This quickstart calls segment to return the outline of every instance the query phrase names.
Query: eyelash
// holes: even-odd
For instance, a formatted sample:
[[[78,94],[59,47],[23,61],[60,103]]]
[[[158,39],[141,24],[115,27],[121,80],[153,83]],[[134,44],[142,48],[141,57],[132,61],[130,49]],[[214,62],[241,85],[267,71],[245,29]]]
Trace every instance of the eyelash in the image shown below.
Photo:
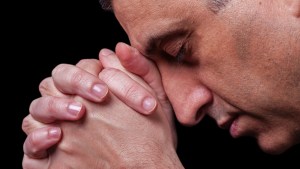
[[[179,50],[175,57],[177,61],[178,62],[179,62],[183,61],[186,54],[186,50],[185,45],[182,45]]]

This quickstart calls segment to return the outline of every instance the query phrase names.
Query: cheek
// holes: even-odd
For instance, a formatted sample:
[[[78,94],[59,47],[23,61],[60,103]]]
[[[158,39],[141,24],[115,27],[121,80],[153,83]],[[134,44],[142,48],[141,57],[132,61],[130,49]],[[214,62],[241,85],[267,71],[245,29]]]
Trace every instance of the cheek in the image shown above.
[[[198,71],[198,75],[201,79],[201,82],[211,90],[230,104],[241,109],[248,109],[254,107],[253,101],[257,100],[258,86],[261,85],[261,80],[256,78],[248,62],[250,56],[250,52],[248,51],[250,44],[249,42],[245,43],[241,35],[236,38],[234,31],[225,26],[219,25],[215,25],[214,29],[205,30],[207,34],[202,36],[201,42],[196,48],[195,57],[198,57],[200,65]],[[252,99],[252,103],[248,101]]]

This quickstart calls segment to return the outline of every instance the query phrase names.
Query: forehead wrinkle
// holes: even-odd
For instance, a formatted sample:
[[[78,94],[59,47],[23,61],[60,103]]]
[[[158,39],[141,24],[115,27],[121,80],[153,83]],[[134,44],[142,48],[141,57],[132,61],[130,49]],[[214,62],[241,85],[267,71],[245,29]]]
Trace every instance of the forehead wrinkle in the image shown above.
[[[148,16],[152,16],[156,15],[157,19],[161,17],[161,14],[165,14],[165,11],[160,13],[157,11],[161,11],[160,10],[165,8],[162,7],[167,5],[166,4],[162,5],[163,1],[164,3],[166,1],[156,0],[151,0],[155,2],[151,2],[147,0],[112,0],[113,4],[113,7],[117,9],[115,11],[123,13],[122,16],[128,20],[131,20],[131,22],[135,20],[144,19]]]
[[[185,29],[190,25],[186,22],[189,22],[187,18],[192,18],[193,15],[195,15],[195,11],[185,9],[190,9],[191,7],[196,5],[194,1],[176,1],[176,3],[170,3],[170,1],[162,1],[154,0],[149,3],[149,1],[141,0],[132,0],[128,1],[120,0],[113,0],[114,5],[115,9],[115,13],[120,23],[124,29],[128,36],[130,41],[131,45],[139,50],[142,54],[146,55],[152,54],[155,50],[158,41],[163,38],[168,34],[176,29]],[[140,8],[143,6],[148,8]],[[184,16],[182,13],[184,10]]]

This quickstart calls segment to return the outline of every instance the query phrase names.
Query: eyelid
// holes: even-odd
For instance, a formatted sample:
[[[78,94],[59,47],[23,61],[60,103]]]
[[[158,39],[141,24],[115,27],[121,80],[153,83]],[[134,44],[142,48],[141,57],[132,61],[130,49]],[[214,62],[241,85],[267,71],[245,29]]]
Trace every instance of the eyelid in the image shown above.
[[[175,56],[175,57],[178,62],[183,61],[184,58],[186,54],[186,49],[187,51],[185,44],[183,44]]]
[[[164,44],[162,49],[164,49],[162,50],[171,56],[176,57],[184,44],[183,40],[178,40],[175,42],[171,42]]]
[[[185,31],[185,32],[180,34],[174,35],[171,37],[163,39],[160,39],[159,43],[157,43],[159,48],[163,55],[166,55],[168,58],[173,59],[179,61],[181,61],[185,59],[185,55],[189,52],[189,40],[192,33],[193,32],[189,32]]]

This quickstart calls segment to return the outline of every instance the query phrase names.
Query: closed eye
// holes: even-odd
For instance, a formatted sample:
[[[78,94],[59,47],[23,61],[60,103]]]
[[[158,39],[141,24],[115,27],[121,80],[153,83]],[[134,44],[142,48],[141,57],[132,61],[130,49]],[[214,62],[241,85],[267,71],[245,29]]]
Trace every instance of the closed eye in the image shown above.
[[[186,49],[184,45],[182,45],[177,53],[175,57],[177,61],[178,62],[179,62],[183,61],[186,54]]]

